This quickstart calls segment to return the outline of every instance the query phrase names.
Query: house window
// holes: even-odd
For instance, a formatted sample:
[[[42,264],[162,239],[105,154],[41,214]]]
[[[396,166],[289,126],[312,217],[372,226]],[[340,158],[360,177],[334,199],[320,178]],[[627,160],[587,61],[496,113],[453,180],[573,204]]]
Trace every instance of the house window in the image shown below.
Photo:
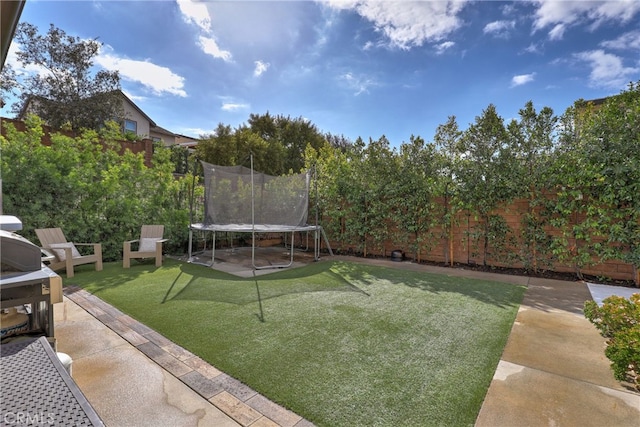
[[[137,134],[137,123],[138,122],[126,119],[124,121],[124,132],[132,132],[135,134]]]
[[[154,142],[162,142],[162,139],[159,137],[153,137],[150,139]]]

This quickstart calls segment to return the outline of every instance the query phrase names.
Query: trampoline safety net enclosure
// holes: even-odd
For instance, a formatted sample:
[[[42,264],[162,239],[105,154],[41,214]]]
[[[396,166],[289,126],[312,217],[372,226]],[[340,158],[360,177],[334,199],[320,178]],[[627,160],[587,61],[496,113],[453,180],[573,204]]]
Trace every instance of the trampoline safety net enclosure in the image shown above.
[[[203,223],[191,224],[190,234],[189,257],[191,261],[191,234],[193,230],[213,232],[212,250],[215,251],[215,235],[216,231],[227,232],[252,233],[252,258],[255,257],[255,234],[268,232],[275,233],[291,233],[292,242],[291,249],[291,261],[293,257],[293,233],[300,231],[314,232],[315,252],[316,260],[319,256],[320,234],[324,235],[327,246],[330,250],[326,237],[320,225],[307,225],[309,202],[310,172],[285,176],[273,176],[256,172],[244,166],[220,166],[201,161],[204,170],[205,200],[204,219]],[[287,267],[289,264],[273,266],[271,268]],[[211,261],[211,266],[214,261],[214,251]]]
[[[310,177],[309,173],[277,177],[254,172],[249,168],[241,166],[218,166],[203,162],[205,185],[205,224],[250,224],[296,226],[306,226],[309,200],[309,185]]]

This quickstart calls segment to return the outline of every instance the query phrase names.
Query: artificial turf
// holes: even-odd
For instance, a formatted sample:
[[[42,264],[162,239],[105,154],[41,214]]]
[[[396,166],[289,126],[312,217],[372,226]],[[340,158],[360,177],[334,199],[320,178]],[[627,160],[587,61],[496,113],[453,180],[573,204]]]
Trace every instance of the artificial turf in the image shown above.
[[[119,263],[107,263],[101,273],[84,269],[64,283],[79,285],[274,401],[320,426],[456,426],[473,425],[499,360],[525,289],[516,285],[343,262],[324,261],[249,279],[244,279],[197,265],[166,259],[162,268],[156,268],[151,264],[140,264],[124,271]]]

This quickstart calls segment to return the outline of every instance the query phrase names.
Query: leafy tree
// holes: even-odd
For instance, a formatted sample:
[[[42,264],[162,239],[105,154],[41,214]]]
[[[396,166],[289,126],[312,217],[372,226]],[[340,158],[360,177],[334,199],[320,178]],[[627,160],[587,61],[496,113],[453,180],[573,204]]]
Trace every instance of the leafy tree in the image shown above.
[[[258,171],[272,175],[282,175],[290,172],[299,173],[305,166],[305,151],[308,145],[317,151],[327,143],[322,134],[308,120],[279,116],[273,117],[268,112],[264,115],[251,114],[248,123],[233,129],[229,126],[219,124],[214,134],[207,136],[198,144],[197,151],[199,158],[211,163],[225,166],[236,165],[249,166],[249,159],[253,154],[254,168]]]
[[[251,131],[255,133],[265,140],[276,139],[278,138],[278,133],[277,118],[270,115],[268,111],[263,115],[251,113],[247,123],[249,124],[244,127],[249,127]]]
[[[370,185],[374,185],[370,181],[377,178],[368,174],[370,166],[365,164],[367,160],[366,145],[362,139],[358,138],[353,145],[344,151],[326,145],[320,148],[317,163],[317,167],[319,198],[319,205],[322,210],[323,225],[331,238],[336,240],[349,253],[359,253],[367,256],[369,252],[367,242],[371,235],[371,230],[374,225],[367,208],[376,203]]]
[[[522,228],[519,257],[525,268],[537,273],[540,267],[547,267],[551,265],[551,243],[552,239],[545,230],[549,219],[546,208],[549,200],[548,195],[548,189],[552,187],[551,155],[554,144],[554,137],[558,120],[550,107],[545,107],[538,113],[533,106],[533,102],[529,101],[519,112],[520,119],[511,121],[508,126],[508,131],[510,142],[509,152],[515,161],[513,173],[514,187],[519,196],[527,200],[527,210],[521,217]]]
[[[6,103],[7,99],[10,95],[14,95],[19,83],[18,82],[16,74],[10,64],[5,64],[4,67],[0,73],[0,108],[4,107]]]
[[[440,166],[436,176],[438,187],[438,193],[442,195],[444,200],[443,212],[441,225],[448,242],[447,258],[451,266],[453,266],[454,260],[454,242],[452,233],[455,225],[456,215],[462,208],[458,186],[458,178],[457,171],[460,166],[462,153],[461,145],[463,132],[460,130],[455,116],[449,116],[447,122],[438,126],[434,138],[440,160],[438,163]]]
[[[98,130],[107,120],[117,120],[123,117],[119,72],[115,71],[100,70],[92,74],[93,60],[98,53],[101,45],[97,40],[85,40],[68,35],[62,30],[51,25],[46,35],[39,35],[37,26],[27,23],[20,23],[17,28],[14,40],[18,44],[20,49],[16,54],[18,61],[25,67],[29,66],[39,68],[42,72],[30,74],[16,81],[19,100],[13,107],[14,112],[18,114],[29,104],[29,112],[36,113],[49,125],[57,129],[68,127],[75,131],[85,128]]]
[[[312,193],[319,213],[319,218],[328,235],[342,247],[352,245],[356,234],[352,228],[347,228],[347,220],[356,212],[348,202],[352,197],[350,192],[354,182],[352,167],[347,154],[326,144],[318,151],[310,147],[306,150],[307,168],[315,164],[316,170],[315,176],[317,188],[317,196]]]
[[[368,254],[367,242],[371,239],[375,249],[384,254],[384,244],[391,236],[390,229],[395,224],[397,187],[398,179],[397,175],[399,170],[398,157],[396,150],[391,148],[387,138],[383,136],[375,141],[370,139],[369,143],[362,152],[362,161],[355,167],[358,172],[357,177],[360,183],[361,192],[359,196],[362,213],[358,216],[362,219],[361,240],[364,244],[364,257]]]
[[[435,145],[426,143],[421,137],[411,136],[409,143],[403,143],[400,147],[397,170],[395,177],[391,182],[392,186],[393,209],[392,213],[396,229],[400,232],[399,240],[406,242],[411,235],[412,241],[411,248],[414,253],[414,259],[420,263],[422,250],[429,251],[434,245],[433,229],[445,212],[442,208],[434,199],[438,191],[437,173],[439,168],[441,156],[438,156]]]
[[[559,234],[552,240],[552,252],[558,262],[572,265],[578,278],[582,279],[582,267],[593,263],[596,255],[590,242],[593,236],[590,231],[592,220],[584,215],[588,208],[590,201],[586,199],[586,194],[583,187],[584,182],[589,182],[589,172],[585,165],[582,144],[578,131],[582,126],[583,118],[590,107],[585,105],[581,101],[577,101],[573,106],[569,107],[559,119],[559,127],[558,144],[554,151],[553,161],[551,165],[552,173],[555,178],[555,197],[551,206],[552,212],[550,224],[559,230]]]
[[[171,158],[174,165],[174,172],[177,174],[185,174],[193,169],[193,161],[192,156],[189,149],[185,147],[178,145],[174,145],[169,148],[171,151]]]
[[[351,141],[343,135],[338,136],[331,133],[326,133],[325,136],[326,141],[333,147],[338,149],[344,152],[354,144]]]
[[[305,151],[308,144],[318,151],[326,142],[325,138],[311,122],[300,117],[293,119],[288,116],[279,115],[274,117],[267,113],[263,115],[251,114],[246,127],[266,141],[270,147],[271,163],[277,159],[276,155],[282,154],[283,163],[281,163],[281,169],[275,168],[272,174],[278,175],[290,172],[298,173],[305,167]],[[243,130],[244,125],[238,130]],[[282,150],[277,148],[278,144]]]
[[[295,119],[279,117],[277,122],[279,129],[279,137],[285,152],[285,162],[284,167],[286,173],[290,170],[296,173],[300,172],[304,167],[304,154],[307,144],[317,150],[327,143],[324,136],[310,121],[302,118]]]
[[[579,192],[583,210],[583,220],[574,227],[577,238],[586,241],[590,249],[602,259],[617,259],[632,264],[636,269],[640,268],[640,171],[638,167],[640,160],[640,84],[631,83],[628,89],[617,96],[611,97],[597,109],[580,103],[576,104],[576,114],[579,125],[576,133],[578,141],[573,147],[576,153],[578,169],[574,174],[574,179],[565,192]]]
[[[283,158],[273,154],[272,150],[278,150],[278,144],[271,144],[256,133],[247,128],[241,128],[235,132],[234,136],[236,143],[236,158],[239,161],[235,164],[241,164],[246,166],[250,166],[251,162],[250,156],[253,155],[253,168],[257,171],[273,175],[280,175],[282,172],[280,166]],[[242,158],[242,152],[246,154]]]
[[[236,165],[238,160],[237,155],[236,143],[231,126],[219,123],[213,134],[204,136],[196,147],[196,154],[198,158],[212,164],[224,166],[229,166]]]
[[[476,243],[481,243],[482,247],[480,251],[484,266],[487,266],[488,255],[493,251],[493,259],[498,260],[508,255],[507,239],[510,231],[503,217],[492,213],[498,206],[512,199],[514,195],[513,182],[509,175],[513,170],[513,162],[507,149],[507,134],[503,120],[497,113],[495,106],[490,104],[467,130],[463,134],[460,147],[460,154],[463,159],[457,171],[457,175],[460,179],[460,192],[461,199],[465,205],[479,220],[479,224],[473,232],[471,236]]]

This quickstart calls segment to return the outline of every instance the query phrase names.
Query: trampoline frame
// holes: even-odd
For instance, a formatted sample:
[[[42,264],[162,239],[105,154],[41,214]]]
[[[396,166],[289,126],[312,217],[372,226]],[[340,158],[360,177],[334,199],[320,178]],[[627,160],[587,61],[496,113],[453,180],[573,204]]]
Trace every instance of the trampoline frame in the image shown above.
[[[312,225],[302,226],[266,225],[240,224],[215,224],[207,225],[201,223],[191,224],[189,232],[189,262],[194,262],[194,258],[192,255],[192,241],[193,231],[208,232],[212,232],[212,253],[211,262],[206,266],[211,267],[215,264],[215,252],[216,232],[252,233],[252,265],[255,270],[285,268],[289,267],[293,264],[294,256],[294,237],[296,232],[314,232],[314,260],[316,261],[320,259],[321,239],[323,237],[330,254],[333,255],[332,251],[325,233],[321,226]],[[256,233],[281,233],[285,234],[284,242],[286,247],[286,233],[291,233],[291,238],[289,256],[289,262],[285,264],[277,264],[266,266],[256,266]]]

